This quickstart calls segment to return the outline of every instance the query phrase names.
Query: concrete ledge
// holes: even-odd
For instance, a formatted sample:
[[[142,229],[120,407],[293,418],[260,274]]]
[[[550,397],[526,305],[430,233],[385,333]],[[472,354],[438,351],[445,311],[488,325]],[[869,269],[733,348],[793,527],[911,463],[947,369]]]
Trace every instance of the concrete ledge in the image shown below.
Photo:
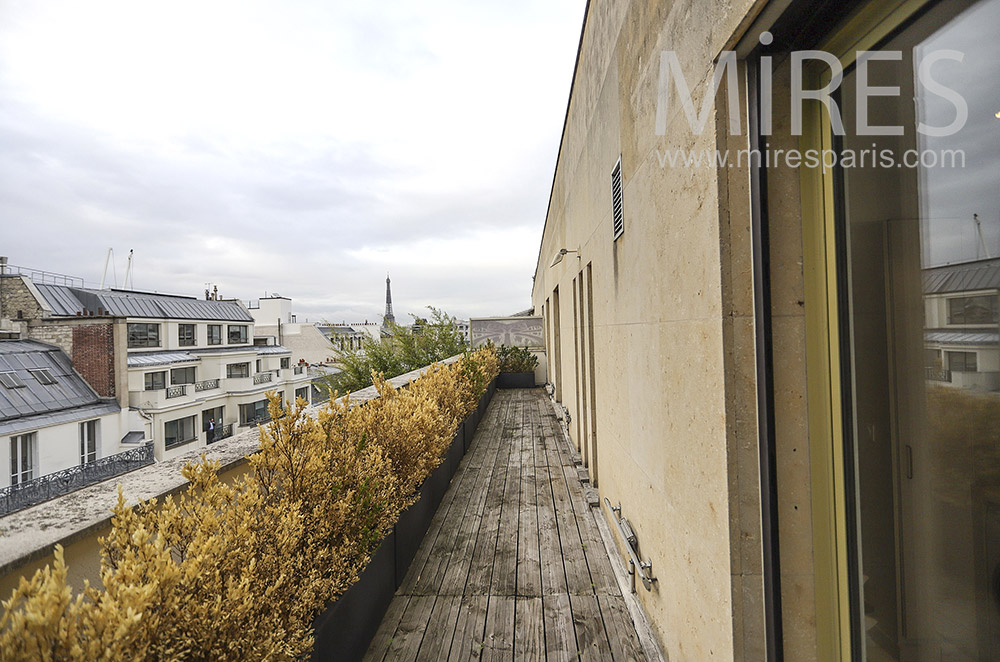
[[[210,459],[220,461],[223,471],[236,468],[247,461],[247,456],[259,449],[259,429],[252,428],[235,435],[168,460],[151,465],[0,518],[0,576],[5,576],[30,563],[50,554],[55,543],[65,545],[109,526],[112,509],[117,501],[117,488],[120,483],[128,504],[132,506],[155,497],[160,498],[182,491],[189,482],[179,473],[186,463],[198,460],[203,453]],[[373,385],[348,395],[353,406],[379,397]],[[388,380],[396,388],[404,387],[422,375],[429,366]],[[462,358],[457,355],[439,363],[448,365]],[[322,405],[309,406],[308,411],[314,417]]]

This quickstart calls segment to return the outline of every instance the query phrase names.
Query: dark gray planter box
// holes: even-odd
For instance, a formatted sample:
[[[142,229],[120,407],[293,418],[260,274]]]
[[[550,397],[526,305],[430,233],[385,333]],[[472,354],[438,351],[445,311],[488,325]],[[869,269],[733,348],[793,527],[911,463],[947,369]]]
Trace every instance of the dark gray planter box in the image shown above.
[[[525,388],[533,388],[535,385],[535,379],[534,372],[512,373],[507,373],[501,372],[497,381],[497,387],[502,389]]]
[[[312,659],[317,662],[339,662],[345,660],[361,660],[376,632],[397,588],[395,577],[395,534],[390,533],[382,542],[361,574],[358,581],[325,610],[314,622],[315,643]]]

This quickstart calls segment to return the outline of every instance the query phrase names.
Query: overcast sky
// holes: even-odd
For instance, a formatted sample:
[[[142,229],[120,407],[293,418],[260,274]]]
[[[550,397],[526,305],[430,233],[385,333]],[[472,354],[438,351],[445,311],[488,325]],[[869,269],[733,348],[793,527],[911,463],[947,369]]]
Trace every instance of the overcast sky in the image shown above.
[[[97,287],[109,246],[115,252],[107,283],[122,286],[128,250],[135,249],[133,280],[136,289],[201,296],[210,282],[225,296],[253,300],[268,292],[290,297],[300,320],[376,320],[383,310],[385,273],[392,275],[395,314],[400,321],[432,304],[458,316],[508,314],[527,307],[583,16],[584,0],[476,2],[440,0],[368,3],[289,1],[0,0],[0,252],[13,264],[78,276]]]

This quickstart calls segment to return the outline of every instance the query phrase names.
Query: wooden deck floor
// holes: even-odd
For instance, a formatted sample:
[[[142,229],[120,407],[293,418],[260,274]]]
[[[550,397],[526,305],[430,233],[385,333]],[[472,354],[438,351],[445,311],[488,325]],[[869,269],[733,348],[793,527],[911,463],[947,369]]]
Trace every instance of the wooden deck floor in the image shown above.
[[[408,572],[394,598],[364,659],[368,661],[563,660],[646,660],[595,521],[568,450],[556,434],[557,419],[541,389],[498,390]]]

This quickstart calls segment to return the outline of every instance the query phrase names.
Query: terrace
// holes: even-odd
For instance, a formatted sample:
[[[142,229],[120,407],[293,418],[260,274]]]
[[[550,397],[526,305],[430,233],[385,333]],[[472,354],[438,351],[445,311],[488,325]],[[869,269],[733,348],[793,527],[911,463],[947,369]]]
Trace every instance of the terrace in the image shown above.
[[[610,556],[610,535],[600,515],[589,505],[571,448],[551,404],[540,389],[497,390],[475,436],[365,656],[365,661],[501,659],[512,660],[662,660],[629,590],[620,555]]]

